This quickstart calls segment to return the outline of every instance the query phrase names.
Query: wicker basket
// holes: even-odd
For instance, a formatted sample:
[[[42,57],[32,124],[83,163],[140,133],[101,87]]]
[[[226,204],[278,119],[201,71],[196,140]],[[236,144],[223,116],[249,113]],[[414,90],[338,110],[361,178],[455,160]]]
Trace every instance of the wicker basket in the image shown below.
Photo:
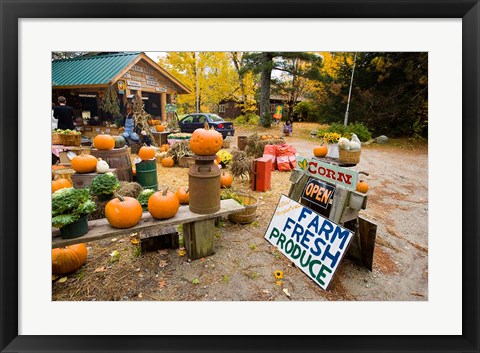
[[[66,146],[80,146],[81,144],[81,134],[66,134],[62,136],[64,140],[63,143]]]
[[[64,143],[63,137],[64,135],[60,133],[52,133],[52,144],[55,145],[63,145]]]
[[[245,210],[241,212],[228,215],[229,220],[235,223],[246,224],[250,223],[254,221],[256,217],[257,204],[257,199],[252,196],[241,194],[239,194],[238,197],[245,205]]]
[[[339,160],[341,163],[350,164],[358,164],[360,160],[360,158],[361,150],[356,150],[354,151],[339,149]]]

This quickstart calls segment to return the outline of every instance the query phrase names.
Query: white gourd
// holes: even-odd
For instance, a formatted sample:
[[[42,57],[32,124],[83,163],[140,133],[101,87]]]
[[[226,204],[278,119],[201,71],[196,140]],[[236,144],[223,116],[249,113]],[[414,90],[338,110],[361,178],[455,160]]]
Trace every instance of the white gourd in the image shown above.
[[[339,139],[338,144],[338,148],[344,150],[349,150],[350,148],[350,141],[346,138],[343,137]]]
[[[360,150],[361,148],[361,147],[360,143],[353,141],[351,142],[350,143],[350,150]]]
[[[106,173],[108,172],[109,168],[109,166],[106,161],[105,161],[100,158],[99,158],[96,169],[97,173],[101,174]]]

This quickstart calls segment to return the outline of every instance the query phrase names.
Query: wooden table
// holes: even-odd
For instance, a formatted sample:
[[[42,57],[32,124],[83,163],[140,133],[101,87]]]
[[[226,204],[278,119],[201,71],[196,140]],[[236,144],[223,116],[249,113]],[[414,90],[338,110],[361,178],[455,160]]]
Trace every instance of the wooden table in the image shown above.
[[[153,135],[158,146],[159,147],[160,147],[164,144],[167,144],[167,137],[170,133],[169,131],[167,132],[160,132],[152,131],[152,135]]]
[[[79,243],[84,243],[104,239],[129,235],[136,232],[141,237],[147,238],[159,234],[163,228],[182,224],[185,248],[188,256],[192,259],[196,259],[214,254],[215,222],[216,218],[243,211],[245,208],[237,202],[232,199],[226,200],[221,200],[221,207],[219,211],[211,214],[198,214],[190,212],[188,205],[180,206],[179,210],[174,217],[164,220],[156,220],[147,212],[143,213],[141,221],[136,226],[126,229],[121,229],[113,228],[105,218],[88,222],[89,232],[83,236],[72,239],[64,239],[60,237],[60,232],[57,228],[52,231],[52,248],[56,248]]]

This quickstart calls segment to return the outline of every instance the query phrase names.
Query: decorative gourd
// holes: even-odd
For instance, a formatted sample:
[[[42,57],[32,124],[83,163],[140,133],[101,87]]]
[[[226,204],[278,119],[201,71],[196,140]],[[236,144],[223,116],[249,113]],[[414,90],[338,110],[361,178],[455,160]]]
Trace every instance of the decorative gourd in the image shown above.
[[[221,187],[225,188],[229,188],[231,185],[233,181],[233,177],[230,173],[226,172],[223,172],[220,177],[220,181]]]
[[[368,183],[362,180],[358,181],[356,190],[362,193],[367,193],[369,189]]]
[[[138,224],[141,219],[143,211],[140,202],[136,198],[130,197],[123,197],[117,194],[115,194],[116,197],[111,200],[106,204],[105,209],[105,216],[107,220],[112,227],[124,229],[126,228],[130,228]]]
[[[223,143],[223,139],[221,134],[217,131],[213,129],[209,129],[206,122],[204,128],[197,129],[193,132],[189,144],[190,148],[194,154],[202,156],[209,155],[215,155],[222,147]]]
[[[353,141],[351,141],[349,146],[351,151],[360,150],[361,148],[361,147],[360,143]]]
[[[100,158],[98,158],[98,160],[96,168],[97,173],[101,174],[106,173],[109,171],[109,166],[106,161],[105,161]]]
[[[156,127],[155,128],[157,132],[162,132],[166,129],[165,128],[163,125],[159,124],[154,126]]]
[[[322,146],[315,146],[313,150],[314,154],[314,156],[319,157],[324,157],[326,156],[328,152],[328,148],[324,145],[320,145]]]
[[[165,156],[161,161],[162,166],[167,168],[175,166],[174,165],[174,161],[173,157],[169,156]]]
[[[189,187],[188,187],[183,186],[179,188],[175,194],[177,197],[181,205],[182,204],[188,204],[189,202]]]
[[[179,201],[177,197],[174,193],[168,191],[168,187],[163,191],[158,191],[151,195],[148,201],[148,210],[152,217],[156,219],[165,219],[170,218],[176,215],[180,206]]]
[[[85,154],[81,154],[83,155],[78,155],[74,157],[71,161],[71,168],[77,172],[78,173],[88,173],[93,172],[96,170],[97,162],[97,157],[96,159],[93,155]]]
[[[52,193],[53,193],[58,190],[65,188],[73,187],[69,180],[61,178],[62,179],[59,179],[52,181]]]
[[[87,246],[83,243],[67,246],[62,248],[58,248],[52,249],[52,273],[59,275],[71,272],[76,270],[82,266],[86,262],[87,256]]]
[[[95,136],[93,140],[93,143],[96,149],[101,150],[110,150],[115,148],[115,141],[113,137],[111,135],[107,134],[100,134],[96,136]]]
[[[138,152],[138,157],[144,161],[153,159],[155,156],[155,151],[153,147],[146,146],[142,146]]]
[[[122,136],[114,136],[115,144],[114,148],[122,148],[126,145],[126,141],[124,137]]]

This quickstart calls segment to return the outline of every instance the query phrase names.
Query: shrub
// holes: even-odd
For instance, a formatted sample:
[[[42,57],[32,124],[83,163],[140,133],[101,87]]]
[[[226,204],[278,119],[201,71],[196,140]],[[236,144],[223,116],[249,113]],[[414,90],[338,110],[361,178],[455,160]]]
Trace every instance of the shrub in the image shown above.
[[[235,124],[244,125],[251,125],[255,126],[258,125],[260,117],[259,116],[252,113],[248,113],[245,115],[241,115],[237,117],[234,121]]]
[[[371,139],[371,133],[365,125],[361,123],[350,124],[346,126],[342,124],[338,123],[332,123],[328,128],[319,130],[318,129],[317,136],[321,138],[327,133],[337,133],[346,138],[351,139],[353,133],[356,134],[360,141],[367,141]]]

